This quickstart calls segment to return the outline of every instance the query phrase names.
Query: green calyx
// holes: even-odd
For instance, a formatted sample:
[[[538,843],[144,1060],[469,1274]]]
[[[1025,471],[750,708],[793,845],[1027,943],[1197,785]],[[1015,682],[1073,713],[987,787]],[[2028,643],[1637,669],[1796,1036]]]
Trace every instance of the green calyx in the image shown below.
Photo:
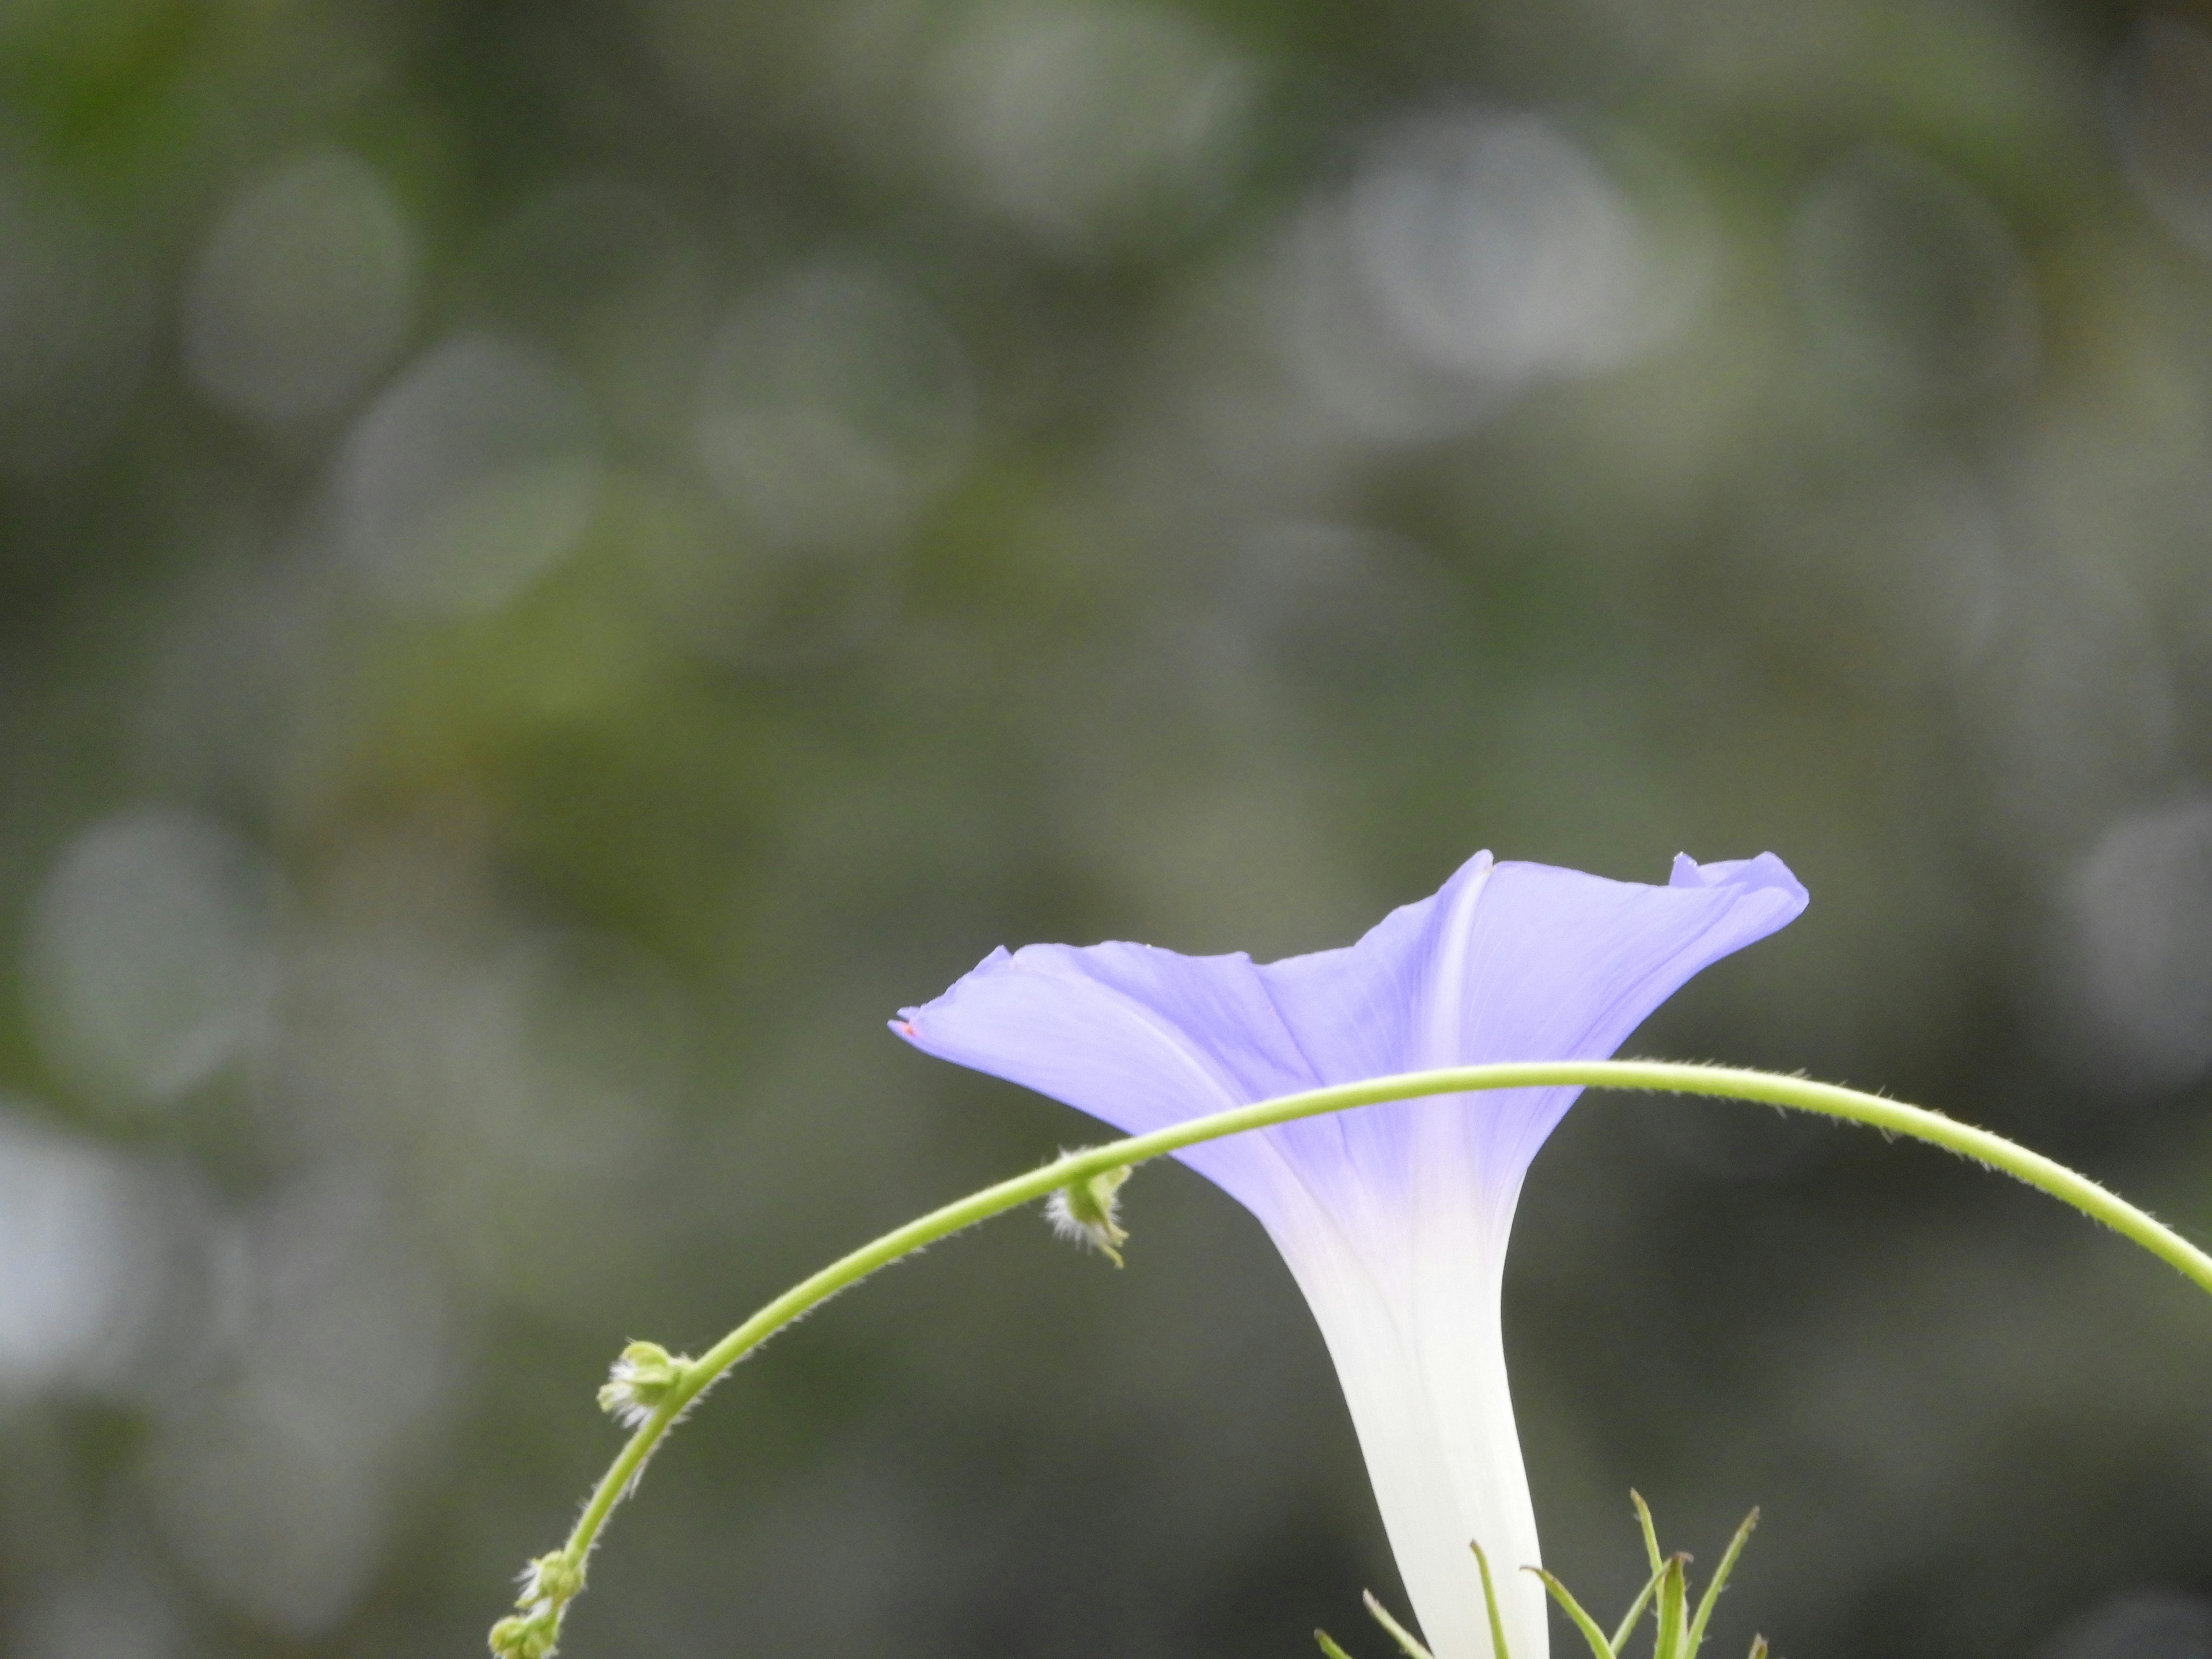
[[[601,1409],[628,1426],[638,1426],[652,1415],[683,1382],[692,1362],[685,1356],[671,1355],[660,1344],[635,1340],[624,1348],[611,1368],[609,1381],[599,1389],[597,1398]]]
[[[1131,1165],[1121,1165],[1084,1176],[1057,1189],[1047,1200],[1047,1217],[1057,1233],[1073,1241],[1090,1244],[1119,1267],[1124,1265],[1119,1249],[1129,1237],[1118,1223],[1119,1191],[1133,1173]]]
[[[1713,1578],[1692,1611],[1686,1569],[1692,1558],[1684,1553],[1662,1557],[1650,1511],[1639,1495],[1631,1491],[1651,1574],[1613,1635],[1607,1637],[1559,1579],[1538,1566],[1522,1569],[1538,1577],[1591,1649],[1592,1659],[1620,1659],[1646,1610],[1652,1609],[1657,1626],[1652,1659],[1695,1659],[1716,1603],[1759,1515],[1754,1508],[1735,1534]],[[1479,1570],[1487,1613],[1493,1659],[1510,1659],[1489,1561],[1479,1543],[1470,1543]],[[1363,1598],[1368,1611],[1407,1659],[1431,1659],[1429,1650],[1370,1593]],[[1351,1659],[1347,1653],[1323,1631],[1314,1632],[1325,1659]],[[1767,1650],[1764,1637],[1754,1637],[1749,1659],[1765,1659]]]
[[[574,1598],[583,1588],[584,1576],[581,1565],[563,1551],[556,1551],[530,1561],[522,1577],[523,1588],[517,1600],[517,1607],[527,1612],[538,1607],[540,1603],[549,1603],[556,1607]]]
[[[489,1638],[490,1651],[500,1659],[550,1659],[555,1653],[558,1626],[557,1613],[549,1608],[535,1613],[507,1617],[493,1626]]]

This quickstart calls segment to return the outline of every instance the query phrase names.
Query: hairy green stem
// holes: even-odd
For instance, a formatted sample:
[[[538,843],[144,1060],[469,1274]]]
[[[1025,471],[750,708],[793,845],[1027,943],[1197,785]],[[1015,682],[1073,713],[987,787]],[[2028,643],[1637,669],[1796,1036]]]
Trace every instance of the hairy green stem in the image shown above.
[[[2134,1242],[2212,1294],[2212,1257],[2139,1208],[2068,1168],[1996,1135],[1929,1110],[1833,1085],[1745,1069],[1643,1060],[1498,1064],[1408,1073],[1285,1096],[1067,1155],[934,1211],[855,1250],[773,1299],[693,1362],[625,1444],[578,1519],[562,1553],[580,1568],[607,1519],[673,1423],[696,1398],[763,1340],[830,1297],[909,1253],[1005,1211],[1042,1198],[1076,1182],[1206,1141],[1302,1118],[1413,1097],[1512,1088],[1577,1086],[1733,1098],[1842,1119],[1942,1146],[2040,1189]]]

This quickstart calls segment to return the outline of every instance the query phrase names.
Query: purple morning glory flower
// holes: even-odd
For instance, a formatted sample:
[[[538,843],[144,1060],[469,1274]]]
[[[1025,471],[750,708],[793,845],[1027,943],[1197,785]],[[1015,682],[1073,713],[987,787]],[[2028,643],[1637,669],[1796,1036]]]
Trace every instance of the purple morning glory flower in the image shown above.
[[[1129,943],[999,950],[933,1003],[904,1012],[893,1029],[922,1050],[1036,1089],[1133,1133],[1291,1092],[1402,1072],[1483,1062],[1606,1058],[1671,993],[1705,966],[1778,929],[1804,908],[1806,891],[1776,856],[1702,866],[1681,856],[1663,888],[1481,855],[1471,860],[1432,897],[1394,911],[1355,945],[1257,965],[1243,954],[1199,958]],[[1526,1169],[1579,1091],[1557,1087],[1440,1097],[1356,1109],[1194,1146],[1176,1154],[1250,1209],[1277,1243],[1317,1319],[1339,1373],[1407,1590],[1437,1659],[1492,1659],[1483,1598],[1468,1542],[1476,1540],[1502,1569],[1498,1587],[1513,1659],[1543,1659],[1547,1650],[1544,1590],[1516,1567],[1539,1561],[1535,1528],[1508,1392],[1500,1328],[1500,1288],[1508,1234]]]

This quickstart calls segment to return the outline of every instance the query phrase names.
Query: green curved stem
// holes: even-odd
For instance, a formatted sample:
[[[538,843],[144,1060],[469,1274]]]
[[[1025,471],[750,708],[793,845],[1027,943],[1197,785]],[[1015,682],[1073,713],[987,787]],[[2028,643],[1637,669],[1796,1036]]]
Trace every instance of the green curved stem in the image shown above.
[[[2139,1208],[2064,1166],[1992,1133],[1932,1111],[1841,1086],[1745,1069],[1641,1060],[1498,1064],[1414,1072],[1288,1095],[1063,1156],[1035,1170],[989,1187],[902,1226],[822,1269],[771,1301],[686,1366],[680,1379],[624,1446],[579,1517],[562,1553],[580,1568],[613,1508],[636,1480],[650,1455],[687,1407],[766,1339],[830,1297],[915,1250],[1007,1210],[1048,1196],[1071,1183],[1206,1141],[1302,1118],[1419,1097],[1514,1088],[1574,1086],[1707,1096],[1754,1102],[1853,1121],[1943,1147],[2045,1192],[2141,1246],[2212,1294],[2212,1257]]]

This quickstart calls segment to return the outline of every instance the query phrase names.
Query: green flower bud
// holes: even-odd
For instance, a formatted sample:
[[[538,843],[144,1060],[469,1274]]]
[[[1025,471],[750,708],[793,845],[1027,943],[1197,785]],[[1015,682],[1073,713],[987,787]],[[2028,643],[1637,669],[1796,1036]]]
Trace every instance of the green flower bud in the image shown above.
[[[500,1659],[550,1659],[555,1653],[557,1633],[557,1615],[550,1608],[534,1614],[504,1618],[492,1627],[489,1639],[491,1652]]]
[[[1118,1192],[1132,1174],[1132,1167],[1123,1165],[1073,1182],[1055,1192],[1047,1201],[1046,1217],[1057,1234],[1073,1242],[1087,1243],[1109,1258],[1118,1267],[1124,1265],[1118,1249],[1129,1236],[1118,1224]]]
[[[521,1577],[523,1588],[515,1605],[527,1611],[543,1602],[557,1607],[573,1598],[582,1589],[584,1576],[581,1565],[571,1559],[565,1551],[557,1551],[531,1560]]]
[[[627,1346],[611,1368],[608,1382],[598,1391],[599,1407],[627,1427],[635,1428],[647,1420],[682,1379],[691,1362],[687,1356],[672,1356],[659,1344],[638,1340]]]

